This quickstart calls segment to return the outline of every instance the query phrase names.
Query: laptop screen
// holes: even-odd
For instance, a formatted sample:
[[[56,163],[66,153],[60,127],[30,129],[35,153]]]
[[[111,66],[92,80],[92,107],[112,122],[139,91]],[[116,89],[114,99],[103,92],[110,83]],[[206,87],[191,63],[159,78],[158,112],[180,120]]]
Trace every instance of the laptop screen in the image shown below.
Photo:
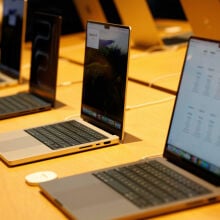
[[[23,29],[24,29],[23,25],[25,21],[23,22],[25,11],[26,10],[25,5],[25,1],[23,0],[4,0],[3,3],[3,12],[1,32],[1,40],[0,63],[0,67],[4,72],[17,79],[19,79],[19,74],[20,70],[21,60],[22,45],[24,36]]]
[[[39,12],[34,14],[34,17],[32,25],[33,34],[32,45],[31,72],[30,81],[30,91],[53,104],[54,104],[55,100],[56,92],[57,70],[58,64],[59,42],[61,29],[61,25],[62,17],[58,16]]]
[[[83,87],[82,100],[82,105],[81,114],[84,119],[109,132],[118,135],[122,139],[123,129],[123,121],[124,115],[127,75],[129,44],[130,28],[126,26],[98,23],[89,21],[87,24],[87,30],[85,54]]]
[[[197,38],[191,38],[188,47],[183,68],[181,81],[179,87],[178,95],[176,100],[165,151],[165,155],[170,155],[178,158],[179,162],[182,159],[188,162],[200,170],[203,170],[207,173],[211,173],[219,177],[220,177],[220,161],[219,157],[220,149],[220,72],[220,43],[213,41]]]

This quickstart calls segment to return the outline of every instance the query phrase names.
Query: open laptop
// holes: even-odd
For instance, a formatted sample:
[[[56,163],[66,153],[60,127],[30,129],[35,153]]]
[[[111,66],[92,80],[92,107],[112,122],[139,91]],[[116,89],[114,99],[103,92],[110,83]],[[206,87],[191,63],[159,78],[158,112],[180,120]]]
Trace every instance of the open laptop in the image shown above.
[[[58,57],[59,45],[59,41],[61,26],[61,17],[59,16],[52,15],[40,13],[36,13],[33,20],[32,27],[33,31],[32,50],[31,67],[31,71],[29,85],[29,91],[25,92],[18,93],[8,96],[0,97],[0,119],[4,119],[42,111],[51,109],[55,103],[56,91],[57,71]]]
[[[201,1],[197,0],[192,1],[188,0],[182,0],[180,1],[186,16],[191,26],[194,35],[196,36],[203,37],[211,39],[219,40],[220,38],[219,22],[220,18],[220,1],[218,0],[205,0]]]
[[[82,23],[84,30],[86,30],[87,21],[90,20],[92,20],[102,22],[107,22],[107,19],[100,3],[99,4],[99,0],[73,0],[73,2],[76,8]]]
[[[220,197],[220,169],[219,150],[220,138],[219,134],[220,126],[220,98],[219,94],[220,84],[220,65],[219,61],[220,57],[220,42],[196,38],[190,38],[182,72],[182,75],[170,125],[163,155],[144,159],[131,163],[82,174],[61,178],[40,184],[41,191],[48,198],[60,209],[71,218],[78,219],[143,219],[167,213],[190,208],[219,201]]]
[[[21,76],[22,54],[23,46],[25,39],[26,22],[27,6],[27,0],[3,0],[2,2],[3,6],[0,36],[0,88],[3,87],[17,84],[21,82]]]
[[[152,15],[149,7],[146,0],[129,1],[123,0],[114,0],[115,5],[121,18],[123,24],[132,26],[132,34],[133,46],[143,48],[162,49],[167,47],[165,46],[178,45],[183,44],[187,42],[190,35],[190,33],[183,33],[185,34],[176,33],[172,34],[173,36],[168,37],[164,37],[160,36],[159,30],[156,24]]]
[[[9,165],[15,165],[44,159],[101,147],[117,144],[123,139],[124,131],[124,114],[126,93],[127,77],[127,70],[129,51],[130,28],[125,26],[89,21],[87,25],[83,83],[81,109],[81,117],[75,120],[64,121],[29,129],[9,132],[5,133],[0,133],[0,158]]]

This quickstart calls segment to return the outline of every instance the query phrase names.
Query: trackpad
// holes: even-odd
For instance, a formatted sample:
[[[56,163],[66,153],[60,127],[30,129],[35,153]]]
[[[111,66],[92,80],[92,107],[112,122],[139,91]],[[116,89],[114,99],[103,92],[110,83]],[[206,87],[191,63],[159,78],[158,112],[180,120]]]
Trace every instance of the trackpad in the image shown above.
[[[22,137],[14,138],[10,140],[2,141],[1,140],[0,147],[0,152],[8,152],[18,150],[20,149],[31,148],[35,146],[39,146],[39,141],[30,136],[24,136]]]

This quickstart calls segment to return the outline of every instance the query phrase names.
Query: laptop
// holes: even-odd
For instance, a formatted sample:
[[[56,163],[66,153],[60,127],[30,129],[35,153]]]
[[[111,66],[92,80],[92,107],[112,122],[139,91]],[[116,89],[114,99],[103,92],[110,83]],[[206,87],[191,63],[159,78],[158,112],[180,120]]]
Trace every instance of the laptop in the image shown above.
[[[191,33],[184,33],[182,34],[178,33],[174,33],[173,36],[163,38],[160,36],[159,29],[156,24],[152,15],[149,7],[146,0],[129,1],[129,5],[126,0],[114,0],[115,5],[121,18],[123,24],[132,26],[132,34],[133,46],[135,47],[153,49],[157,50],[166,48],[168,46],[186,44]]]
[[[14,85],[20,83],[22,79],[21,74],[22,56],[23,46],[25,39],[26,22],[27,6],[27,0],[3,0],[2,3],[3,4],[2,9],[2,14],[0,44],[0,88],[7,86]]]
[[[0,119],[4,119],[23,115],[42,111],[51,109],[55,105],[57,72],[58,57],[59,45],[59,39],[61,27],[61,17],[48,14],[36,13],[32,25],[33,33],[32,48],[31,67],[31,71],[29,85],[29,91],[22,92],[7,96],[0,97]]]
[[[87,20],[92,20],[102,22],[107,22],[107,19],[100,3],[99,0],[73,0],[73,2],[76,8],[82,23],[84,30],[86,30]]]
[[[186,16],[191,26],[194,35],[196,36],[203,37],[211,39],[219,40],[220,36],[219,24],[220,16],[219,12],[220,10],[220,1],[218,0],[206,0],[202,1],[196,0],[192,1],[188,0],[182,0],[180,1]]]
[[[138,161],[113,167],[81,174],[69,176],[46,182],[40,184],[41,192],[71,219],[143,219],[211,203],[220,200],[220,171],[219,148],[220,138],[219,134],[220,124],[220,113],[219,115],[220,99],[219,93],[220,85],[219,64],[220,54],[220,42],[191,37],[189,41],[178,91],[166,142],[163,156],[158,156],[146,158]]]
[[[103,23],[92,21],[88,21],[87,25],[85,54],[83,83],[82,88],[81,117],[71,120],[63,121],[34,128],[3,133],[0,133],[0,158],[7,164],[11,166],[21,164],[68,154],[117,144],[123,140],[124,132],[124,118],[127,78],[127,71],[129,51],[130,27],[107,23]]]

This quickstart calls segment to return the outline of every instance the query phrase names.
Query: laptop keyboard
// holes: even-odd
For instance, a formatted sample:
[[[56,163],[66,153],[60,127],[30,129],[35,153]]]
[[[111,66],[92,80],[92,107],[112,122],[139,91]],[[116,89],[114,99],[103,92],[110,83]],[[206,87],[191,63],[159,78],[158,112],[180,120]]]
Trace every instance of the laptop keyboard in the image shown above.
[[[166,203],[180,200],[208,193],[209,190],[190,180],[178,173],[157,161],[154,160],[146,162],[141,162],[137,164],[115,168],[99,172],[94,174],[98,178],[128,199],[134,204],[140,208],[144,208]]]
[[[53,150],[67,147],[86,143],[96,141],[103,139],[106,139],[107,137],[80,123],[74,120],[70,120],[72,121],[67,121],[50,125],[43,126],[24,130],[28,133],[46,145]]]
[[[177,36],[175,37],[171,37],[163,38],[163,40],[164,44],[169,46],[170,45],[174,45],[183,43],[187,43],[188,42],[188,38],[184,37]]]
[[[3,97],[0,98],[0,114],[4,114],[17,112],[19,111],[32,109],[36,107],[40,107],[43,105],[47,104],[47,103],[40,99],[39,99],[31,94],[29,93],[19,93],[19,94]]]

